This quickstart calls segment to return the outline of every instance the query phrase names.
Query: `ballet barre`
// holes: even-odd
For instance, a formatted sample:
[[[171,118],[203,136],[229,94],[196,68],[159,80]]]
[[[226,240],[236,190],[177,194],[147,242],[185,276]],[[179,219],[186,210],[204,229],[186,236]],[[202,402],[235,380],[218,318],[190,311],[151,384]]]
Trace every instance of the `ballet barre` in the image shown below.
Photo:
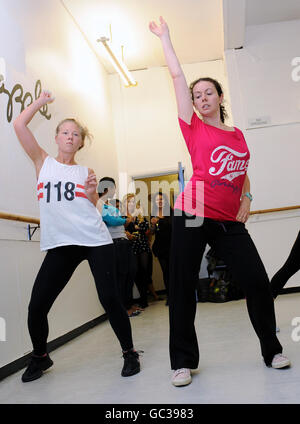
[[[40,220],[38,218],[34,218],[26,216],[18,215],[4,212],[0,212],[0,219],[3,219],[17,221],[25,222],[29,223],[40,224]]]
[[[300,209],[300,205],[295,205],[297,206],[291,206],[276,208],[268,209],[258,210],[250,211],[250,215],[261,214],[276,212],[287,211],[291,210]]]
[[[0,219],[12,220],[13,221],[24,222],[28,223],[27,227],[28,235],[28,240],[31,240],[33,235],[38,228],[40,228],[40,220],[37,218],[13,214],[4,212],[0,212]],[[29,225],[31,224],[36,224],[35,226]]]
[[[28,239],[31,240],[34,233],[39,227],[40,229],[40,220],[37,218],[19,215],[4,212],[0,212],[0,219],[3,219],[28,223],[27,230],[28,228]],[[300,209],[300,205],[295,205],[297,206],[290,206],[277,208],[258,210],[251,211],[250,214],[251,215],[263,214],[276,212],[287,211],[291,210]],[[36,224],[35,226],[31,226],[30,224]]]
[[[0,212],[0,219],[5,219],[9,220],[18,221],[36,224],[38,225],[40,224],[40,220],[38,218],[34,218],[26,216],[18,215],[4,212]],[[269,213],[276,212],[292,210],[296,209],[300,209],[300,205],[295,205],[297,206],[291,206],[276,208],[259,210],[255,210],[250,212],[250,215]]]

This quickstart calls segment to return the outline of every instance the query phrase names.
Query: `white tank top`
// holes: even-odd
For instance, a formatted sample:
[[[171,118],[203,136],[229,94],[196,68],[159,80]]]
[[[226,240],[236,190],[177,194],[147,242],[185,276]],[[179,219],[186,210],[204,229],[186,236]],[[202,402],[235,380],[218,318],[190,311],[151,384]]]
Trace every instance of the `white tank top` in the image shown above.
[[[60,163],[48,155],[44,162],[39,175],[37,188],[37,192],[40,209],[40,225],[41,229],[40,246],[42,251],[61,246],[70,245],[93,246],[99,246],[113,243],[108,230],[99,212],[86,196],[84,187],[85,181],[88,175],[88,168],[78,165],[68,165]]]

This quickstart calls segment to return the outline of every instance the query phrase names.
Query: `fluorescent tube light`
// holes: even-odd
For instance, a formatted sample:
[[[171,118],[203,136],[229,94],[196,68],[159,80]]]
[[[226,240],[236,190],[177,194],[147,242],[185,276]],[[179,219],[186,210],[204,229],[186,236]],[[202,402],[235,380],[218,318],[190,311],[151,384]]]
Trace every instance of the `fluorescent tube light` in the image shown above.
[[[101,37],[101,38],[97,40],[97,42],[101,42],[105,48],[109,55],[110,60],[112,64],[116,70],[118,72],[126,87],[135,86],[137,85],[137,83],[131,75],[126,66],[122,60],[118,59],[116,55],[108,44],[109,39],[105,37]]]

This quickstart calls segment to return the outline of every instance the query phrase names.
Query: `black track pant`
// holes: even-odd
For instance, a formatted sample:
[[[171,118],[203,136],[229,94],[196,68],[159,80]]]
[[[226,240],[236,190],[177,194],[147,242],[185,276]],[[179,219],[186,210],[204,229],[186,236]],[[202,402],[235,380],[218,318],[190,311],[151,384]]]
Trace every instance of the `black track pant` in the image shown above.
[[[197,338],[194,323],[196,311],[196,300],[195,293],[202,257],[207,243],[216,250],[216,255],[227,264],[235,281],[239,282],[245,294],[249,317],[260,342],[262,355],[267,366],[270,364],[274,355],[282,352],[282,347],[276,336],[276,328],[273,298],[271,292],[271,287],[264,267],[250,236],[242,223],[230,221],[220,222],[205,218],[203,224],[192,227],[186,225],[188,221],[190,226],[196,217],[182,215],[184,216],[174,216],[173,222],[170,272],[169,308],[170,318],[170,356],[172,369],[185,368],[193,369],[198,367],[199,353]],[[182,213],[179,210],[174,215]],[[238,350],[243,346],[236,346]]]
[[[118,283],[119,291],[123,305],[127,310],[131,308],[133,301],[132,297],[133,286],[135,278],[137,271],[137,265],[130,241],[124,238],[113,239],[113,241],[115,246],[117,262],[117,279]]]
[[[169,294],[169,275],[170,259],[169,255],[161,256],[162,255],[158,256],[158,260],[160,264],[163,275],[164,284],[166,289],[167,297]]]
[[[300,230],[297,237],[297,238],[287,259],[285,263],[282,267],[274,276],[271,281],[271,287],[274,299],[276,298],[279,292],[284,286],[287,282],[300,268]]]
[[[135,255],[137,267],[137,273],[135,279],[135,283],[138,289],[140,296],[140,300],[139,302],[141,307],[148,307],[148,302],[147,297],[148,285],[152,283],[152,252],[142,252]]]
[[[84,260],[88,260],[95,282],[100,301],[108,316],[111,325],[120,343],[123,350],[127,350],[133,347],[130,322],[125,309],[121,304],[117,288],[115,269],[115,252],[113,243],[105,246],[96,247],[74,246],[66,246],[50,249],[47,253],[36,278],[33,289],[29,306],[28,325],[35,355],[43,355],[46,351],[46,345],[48,334],[48,324],[47,315],[52,305],[59,294],[67,284],[78,265]]]

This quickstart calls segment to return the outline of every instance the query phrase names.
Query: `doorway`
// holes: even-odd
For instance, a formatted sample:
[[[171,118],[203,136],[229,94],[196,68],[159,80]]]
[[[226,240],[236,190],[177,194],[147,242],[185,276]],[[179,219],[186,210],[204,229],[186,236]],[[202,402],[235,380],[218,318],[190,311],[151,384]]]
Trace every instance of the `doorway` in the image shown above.
[[[179,181],[179,175],[177,171],[173,173],[169,173],[140,177],[133,177],[136,189],[136,195],[137,203],[139,203],[142,208],[144,215],[150,223],[152,207],[152,200],[156,192],[163,192],[168,198],[171,207],[173,210],[176,198],[180,192]],[[152,276],[154,289],[159,292],[165,290],[162,273],[158,259],[153,254],[153,269]],[[155,238],[155,234],[150,239],[151,248]]]

